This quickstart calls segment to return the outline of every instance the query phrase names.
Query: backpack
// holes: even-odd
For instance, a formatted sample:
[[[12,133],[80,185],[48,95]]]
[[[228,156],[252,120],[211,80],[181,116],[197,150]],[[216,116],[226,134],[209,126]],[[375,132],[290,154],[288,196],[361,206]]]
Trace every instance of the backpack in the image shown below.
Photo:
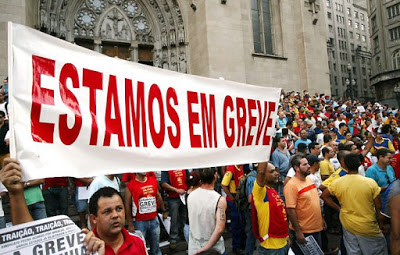
[[[256,174],[255,174],[251,172],[250,173],[245,175],[239,182],[239,184],[237,188],[237,190],[235,202],[236,208],[240,211],[247,211],[249,207],[250,203],[248,202],[248,198],[246,194],[246,185],[248,177],[251,176],[256,177]]]

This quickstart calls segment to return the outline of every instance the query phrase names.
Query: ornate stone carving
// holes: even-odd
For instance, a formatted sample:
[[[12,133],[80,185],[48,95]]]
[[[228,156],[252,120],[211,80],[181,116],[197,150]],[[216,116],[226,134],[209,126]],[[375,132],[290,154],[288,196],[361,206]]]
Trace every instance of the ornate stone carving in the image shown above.
[[[178,26],[178,43],[180,44],[184,44],[185,42],[185,33],[183,23],[179,23]]]
[[[120,5],[122,1],[123,0],[109,0],[109,3],[117,5]]]
[[[130,40],[131,38],[131,34],[128,23],[127,22],[124,18],[122,14],[115,8],[114,8],[106,15],[102,23],[101,28],[101,34],[102,38],[109,39],[118,40],[116,39],[126,40]]]
[[[87,0],[87,4],[89,8],[90,8],[97,13],[102,13],[100,12],[104,11],[106,4],[104,0]]]
[[[161,37],[161,41],[162,47],[166,47],[168,46],[167,37],[167,33],[165,28],[162,29]]]
[[[127,1],[125,1],[123,5],[123,8],[128,17],[134,17],[138,12],[139,7],[138,7],[137,3],[131,0]]]
[[[59,26],[59,34],[60,38],[65,38],[66,36],[65,20],[64,19],[60,19]]]
[[[162,64],[161,61],[162,61],[159,54],[156,54],[154,60],[154,65],[155,67],[162,68]]]
[[[56,15],[55,13],[51,13],[50,16],[50,31],[51,33],[55,33],[56,31],[57,24],[56,21]]]
[[[179,71],[183,73],[186,73],[187,71],[187,63],[185,53],[186,52],[182,51],[180,52],[179,61]]]
[[[177,59],[174,53],[171,53],[171,68],[170,70],[174,71],[178,71],[178,68]]]
[[[176,36],[175,29],[171,29],[170,32],[170,45],[176,45]]]
[[[169,66],[167,56],[165,53],[163,56],[162,64],[162,68],[165,69],[169,69]]]
[[[40,5],[40,26],[44,28],[47,28],[47,15],[46,4],[46,0],[41,0]]]
[[[93,28],[95,25],[96,15],[91,11],[86,9],[82,9],[78,12],[77,17],[77,24],[84,28]]]
[[[143,17],[140,17],[133,20],[133,24],[135,32],[139,34],[145,34],[149,32],[150,30],[150,28],[147,19]]]

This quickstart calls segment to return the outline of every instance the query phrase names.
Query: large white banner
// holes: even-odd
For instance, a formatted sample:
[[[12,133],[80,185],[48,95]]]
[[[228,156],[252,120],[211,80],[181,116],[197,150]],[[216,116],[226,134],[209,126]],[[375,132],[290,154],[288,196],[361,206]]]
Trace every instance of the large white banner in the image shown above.
[[[280,92],[280,88],[260,87],[223,80],[219,80],[184,74],[108,57],[21,25],[9,23],[9,72],[11,155],[19,160],[23,169],[23,179],[64,176],[82,177],[116,173],[196,168],[265,161],[269,158]]]

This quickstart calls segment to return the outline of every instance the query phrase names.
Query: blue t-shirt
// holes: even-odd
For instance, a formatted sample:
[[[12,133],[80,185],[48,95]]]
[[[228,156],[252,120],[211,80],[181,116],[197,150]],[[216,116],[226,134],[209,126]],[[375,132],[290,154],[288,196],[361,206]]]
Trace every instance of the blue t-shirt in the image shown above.
[[[295,142],[295,149],[298,149],[298,144],[303,143],[307,145],[307,148],[308,146],[311,142],[311,140],[309,139],[305,140],[299,139]]]
[[[394,169],[390,165],[386,167],[386,171],[382,170],[378,165],[377,163],[367,169],[366,176],[367,177],[374,179],[377,183],[379,187],[383,187],[388,186],[388,185],[396,180]],[[383,194],[381,194],[381,199],[383,196]]]
[[[288,170],[289,172],[290,166],[290,154],[285,147],[285,153],[284,153],[278,149],[277,149],[273,152],[271,156],[272,164],[276,167],[278,167],[281,174],[282,175],[285,177],[286,177]]]

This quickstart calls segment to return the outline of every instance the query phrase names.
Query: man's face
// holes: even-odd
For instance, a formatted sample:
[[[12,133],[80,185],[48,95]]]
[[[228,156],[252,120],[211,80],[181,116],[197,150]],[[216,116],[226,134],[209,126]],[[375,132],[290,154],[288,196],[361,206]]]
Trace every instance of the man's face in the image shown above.
[[[310,153],[317,156],[320,154],[320,146],[318,145],[316,145],[315,148],[310,150]]]
[[[387,166],[388,165],[392,162],[393,156],[391,153],[387,153],[385,157],[380,157],[379,161],[383,163],[383,165]]]
[[[266,183],[270,184],[271,185],[275,184],[279,181],[278,180],[279,175],[277,169],[272,164],[268,163],[265,178]]]
[[[278,145],[279,148],[285,148],[286,146],[286,144],[285,139],[281,138],[280,139]]]
[[[307,139],[307,131],[303,130],[300,132],[301,139],[302,138],[303,139]]]
[[[310,171],[309,172],[310,168],[310,164],[309,166],[308,161],[306,158],[302,158],[300,161],[300,165],[298,170],[296,170],[300,172],[299,173],[305,177],[308,175],[309,175]]]
[[[328,155],[327,153],[329,159],[333,158],[334,156],[335,158],[335,151],[332,147],[328,147],[329,149]]]
[[[99,198],[98,203],[98,207],[97,216],[91,215],[93,218],[92,219],[96,226],[99,236],[113,236],[119,234],[124,226],[125,222],[125,214],[123,202],[121,198],[116,194],[111,197],[103,197]]]
[[[352,135],[349,131],[346,135],[346,137],[345,137],[347,141],[350,141],[352,137]]]

